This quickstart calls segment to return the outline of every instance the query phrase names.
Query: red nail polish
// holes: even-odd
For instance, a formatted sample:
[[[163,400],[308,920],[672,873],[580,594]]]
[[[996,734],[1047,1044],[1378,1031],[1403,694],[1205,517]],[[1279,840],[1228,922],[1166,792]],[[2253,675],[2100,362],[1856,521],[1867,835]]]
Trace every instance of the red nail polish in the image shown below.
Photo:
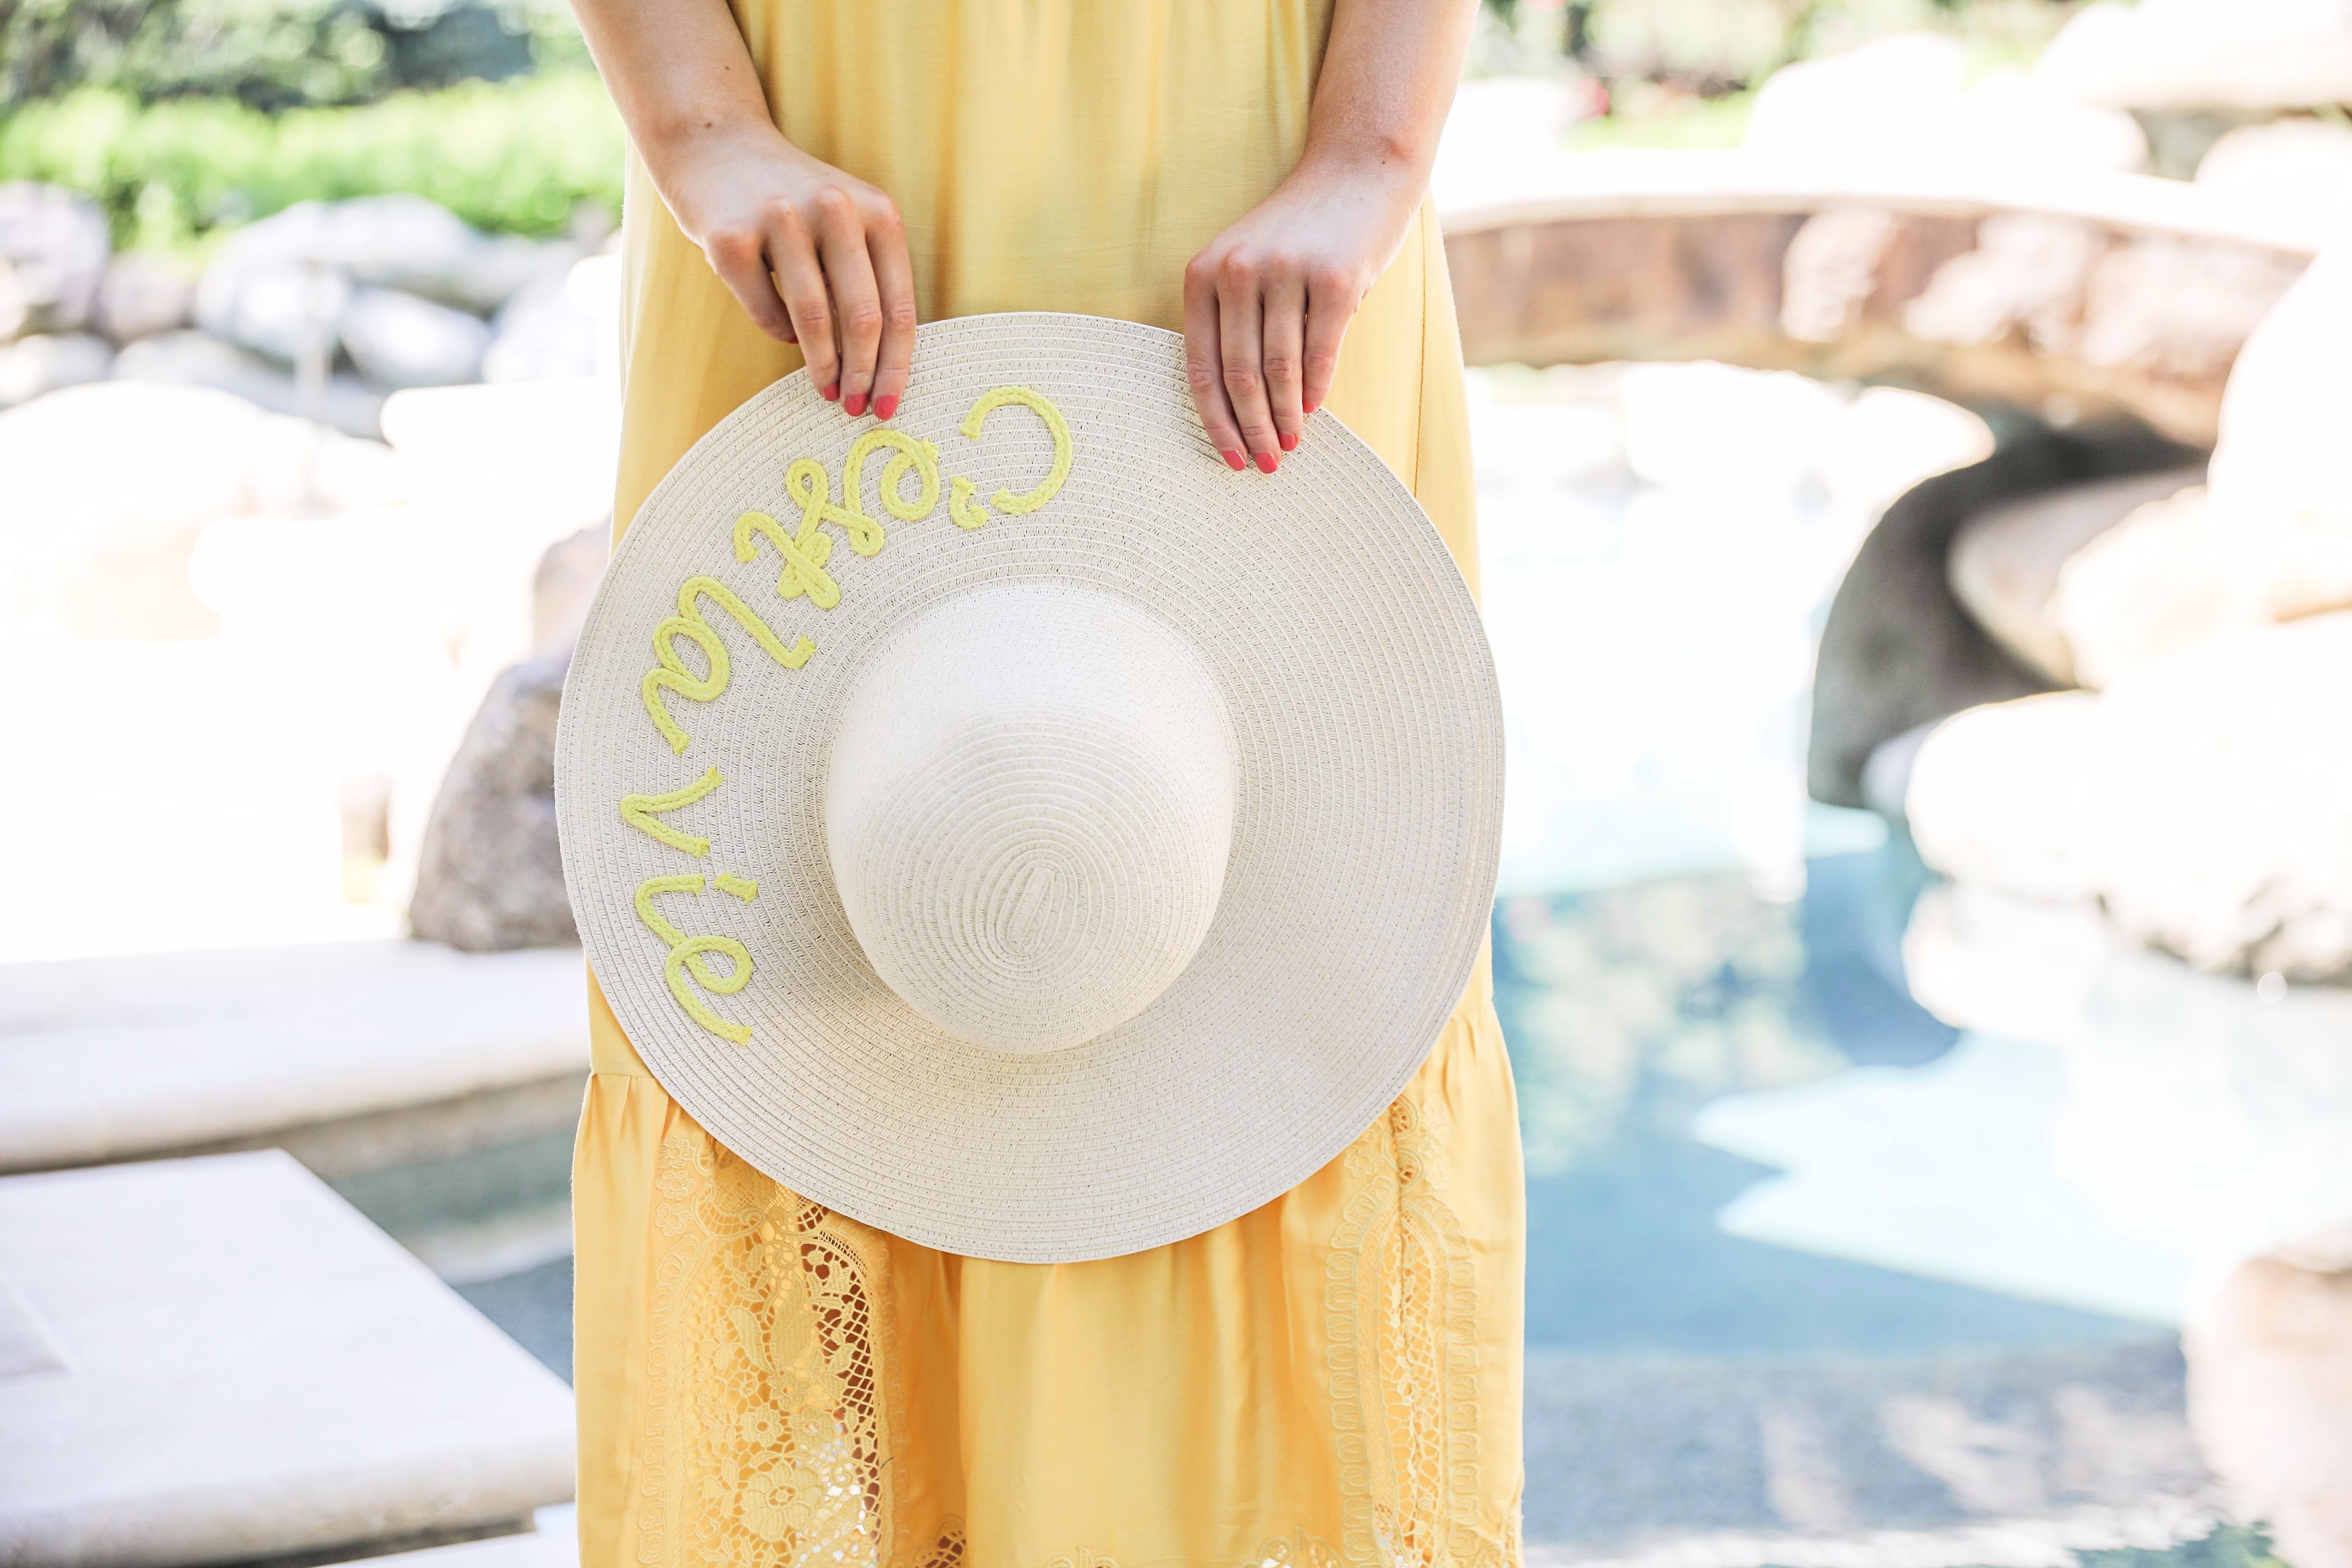
[[[839,395],[839,388],[838,382],[828,384],[820,389],[820,396],[828,401],[835,401]]]
[[[875,413],[877,419],[887,421],[895,416],[898,402],[898,395],[886,395],[877,398],[875,403]]]
[[[1258,454],[1256,460],[1257,465],[1263,473],[1271,474],[1276,470],[1277,459],[1272,453]]]
[[[1304,413],[1310,416],[1317,412],[1319,405],[1311,401],[1304,403]]]
[[[849,395],[844,404],[845,412],[854,417],[863,416],[866,402],[866,394],[860,393]]]
[[[1284,433],[1279,437],[1279,443],[1283,451],[1287,452],[1295,450],[1297,445],[1298,437],[1295,433]]]
[[[1242,471],[1247,467],[1243,454],[1236,450],[1227,449],[1222,454],[1230,468],[1236,471]]]

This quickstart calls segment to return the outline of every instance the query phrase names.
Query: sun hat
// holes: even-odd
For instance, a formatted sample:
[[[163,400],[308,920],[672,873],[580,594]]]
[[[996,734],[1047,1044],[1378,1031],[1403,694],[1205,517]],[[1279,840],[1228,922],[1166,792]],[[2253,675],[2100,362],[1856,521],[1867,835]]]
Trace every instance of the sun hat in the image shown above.
[[[726,1148],[799,1194],[911,1241],[971,1257],[1043,1263],[1119,1256],[1202,1233],[1281,1194],[1340,1153],[1399,1093],[1438,1037],[1475,968],[1496,884],[1503,773],[1498,689],[1474,602],[1434,527],[1381,459],[1326,411],[1275,476],[1229,472],[1193,416],[1175,333],[1089,316],[1030,313],[960,318],[918,330],[915,382],[889,426],[850,420],[795,373],[755,395],[696,444],[646,500],[615,553],[581,633],[562,701],[557,799],[565,872],[588,960],[628,1037],[668,1093]]]

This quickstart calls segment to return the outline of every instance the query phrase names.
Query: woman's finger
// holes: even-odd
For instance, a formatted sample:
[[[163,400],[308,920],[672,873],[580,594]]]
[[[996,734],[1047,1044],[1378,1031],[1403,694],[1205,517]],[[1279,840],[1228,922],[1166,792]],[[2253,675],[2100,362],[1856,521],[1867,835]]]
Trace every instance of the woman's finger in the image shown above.
[[[1360,300],[1351,281],[1335,270],[1309,277],[1307,299],[1303,361],[1302,409],[1310,416],[1327,400],[1335,377],[1345,332]]]
[[[864,415],[872,389],[881,335],[882,310],[862,218],[851,195],[838,186],[828,186],[819,192],[813,204],[817,216],[818,250],[835,311],[841,353],[839,385],[844,410],[854,416]]]
[[[1307,298],[1304,283],[1296,272],[1277,272],[1268,279],[1264,291],[1262,362],[1266,395],[1280,451],[1294,450],[1304,425],[1302,369]]]
[[[895,207],[887,207],[868,221],[867,249],[879,296],[882,315],[880,342],[873,387],[875,416],[886,420],[894,416],[899,399],[908,383],[917,320],[917,312],[911,265],[901,224]]]
[[[782,341],[793,341],[791,318],[771,276],[763,237],[759,230],[748,227],[712,234],[706,246],[706,255],[713,269],[763,333]]]
[[[1218,294],[1222,380],[1249,457],[1263,472],[1271,474],[1279,465],[1279,442],[1267,396],[1264,365],[1262,281],[1256,268],[1230,254],[1219,269]]]
[[[1219,306],[1213,263],[1204,256],[1196,257],[1186,268],[1183,290],[1186,379],[1206,437],[1233,469],[1239,470],[1246,467],[1245,447],[1234,419],[1223,381]]]
[[[796,222],[786,222],[771,228],[768,261],[774,273],[813,384],[828,400],[838,396],[840,363],[834,335],[834,317],[825,277],[806,228]]]

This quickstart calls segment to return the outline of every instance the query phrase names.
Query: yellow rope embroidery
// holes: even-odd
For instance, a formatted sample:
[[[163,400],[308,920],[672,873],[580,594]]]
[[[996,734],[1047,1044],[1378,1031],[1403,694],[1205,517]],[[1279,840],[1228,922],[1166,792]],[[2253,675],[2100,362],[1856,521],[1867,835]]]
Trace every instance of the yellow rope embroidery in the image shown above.
[[[1068,476],[1073,456],[1072,437],[1066,421],[1055,405],[1031,388],[1006,384],[985,393],[974,403],[961,428],[966,438],[978,441],[985,417],[999,407],[1016,403],[1031,408],[1044,421],[1054,441],[1055,456],[1047,476],[1035,489],[1019,495],[1002,488],[990,500],[1000,511],[1015,515],[1034,511],[1054,498]],[[968,503],[972,488],[968,480],[957,479],[951,489],[950,513],[961,526],[974,528],[986,520],[984,512]]]
[[[830,609],[839,602],[839,587],[824,568],[831,554],[833,540],[817,530],[814,520],[805,520],[799,534],[787,533],[774,516],[754,510],[740,516],[734,531],[734,548],[738,560],[748,563],[755,558],[759,548],[752,535],[765,535],[784,563],[775,588],[782,598],[790,599],[805,595],[819,610]]]
[[[951,481],[950,501],[950,517],[957,526],[969,530],[980,528],[989,520],[986,509],[971,499],[976,489],[972,480],[958,475]]]
[[[623,820],[667,846],[698,858],[707,854],[710,842],[706,838],[688,835],[656,820],[657,814],[671,812],[701,800],[723,782],[718,770],[712,766],[698,781],[676,791],[659,795],[633,794],[623,796],[618,808]]]
[[[788,668],[801,668],[814,651],[814,645],[805,637],[797,637],[793,647],[787,647],[779,637],[750,606],[722,583],[709,575],[695,575],[682,584],[677,600],[680,616],[704,620],[694,605],[697,597],[708,597],[726,610],[777,664]]]
[[[803,510],[802,538],[811,537],[819,522],[831,522],[841,529],[853,552],[869,558],[882,548],[886,535],[877,521],[857,509],[858,497],[853,489],[845,495],[843,505],[832,500],[830,478],[821,461],[805,458],[794,460],[787,468],[784,484],[788,494]],[[845,465],[845,474],[856,472]]]
[[[713,884],[718,889],[728,893],[748,903],[756,898],[758,891],[757,880],[740,878],[730,872],[722,872],[716,877]]]
[[[878,428],[861,435],[851,446],[845,461],[844,510],[856,511],[863,502],[865,465],[875,451],[889,447],[895,453],[884,466],[880,478],[879,498],[884,508],[900,521],[916,521],[928,515],[937,505],[940,487],[937,448],[930,443],[895,429]],[[903,487],[906,476],[912,470],[921,484],[913,501],[905,499]],[[876,548],[879,548],[879,529],[876,530]]]
[[[688,978],[714,994],[730,995],[743,990],[753,968],[748,950],[735,939],[714,935],[688,937],[661,915],[652,902],[659,894],[679,892],[699,895],[705,890],[706,879],[698,874],[650,878],[638,888],[634,901],[640,921],[669,947],[664,966],[665,978],[674,997],[699,1026],[740,1046],[751,1040],[751,1028],[720,1018],[688,985]],[[730,960],[730,971],[723,977],[712,970],[708,956],[714,953]]]
[[[726,689],[730,672],[727,651],[715,632],[698,617],[669,617],[658,624],[651,638],[658,667],[646,674],[641,684],[641,698],[655,723],[676,753],[685,751],[690,737],[672,720],[659,694],[665,687],[696,701],[711,701]],[[676,639],[682,636],[702,649],[708,665],[708,676],[696,677],[675,647]]]
[[[724,645],[696,607],[697,598],[709,597],[729,612],[772,658],[786,668],[801,668],[815,648],[804,637],[789,648],[743,601],[714,578],[698,574],[687,580],[678,592],[679,615],[665,619],[656,628],[652,640],[658,668],[647,673],[641,683],[641,696],[647,711],[675,753],[686,750],[690,738],[669,714],[659,694],[665,688],[695,701],[711,701],[727,689],[732,669]],[[676,648],[677,638],[683,637],[703,651],[709,674],[697,677]]]

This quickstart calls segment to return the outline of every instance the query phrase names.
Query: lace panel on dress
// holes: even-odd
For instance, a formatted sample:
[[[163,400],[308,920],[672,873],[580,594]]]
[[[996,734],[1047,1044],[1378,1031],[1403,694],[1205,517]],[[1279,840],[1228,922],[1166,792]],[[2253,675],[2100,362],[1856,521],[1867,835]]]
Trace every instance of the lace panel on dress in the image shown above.
[[[1488,1565],[1516,1562],[1511,1521],[1481,1520],[1475,1265],[1457,1218],[1442,1196],[1446,1183],[1441,1116],[1402,1097],[1343,1156],[1349,1191],[1327,1264],[1326,1305],[1329,1381],[1341,1469],[1342,1553],[1347,1563],[1433,1568],[1438,1564]]]
[[[790,1568],[819,1564],[879,1568],[890,1563],[894,1519],[887,1483],[890,1423],[880,1359],[889,1340],[886,1300],[866,1282],[877,1250],[871,1232],[780,1187],[686,1122],[663,1140],[654,1223],[661,1237],[656,1262],[645,1478],[637,1510],[638,1562],[649,1568]],[[961,1534],[951,1531],[923,1554],[919,1568],[956,1568],[962,1559]]]

